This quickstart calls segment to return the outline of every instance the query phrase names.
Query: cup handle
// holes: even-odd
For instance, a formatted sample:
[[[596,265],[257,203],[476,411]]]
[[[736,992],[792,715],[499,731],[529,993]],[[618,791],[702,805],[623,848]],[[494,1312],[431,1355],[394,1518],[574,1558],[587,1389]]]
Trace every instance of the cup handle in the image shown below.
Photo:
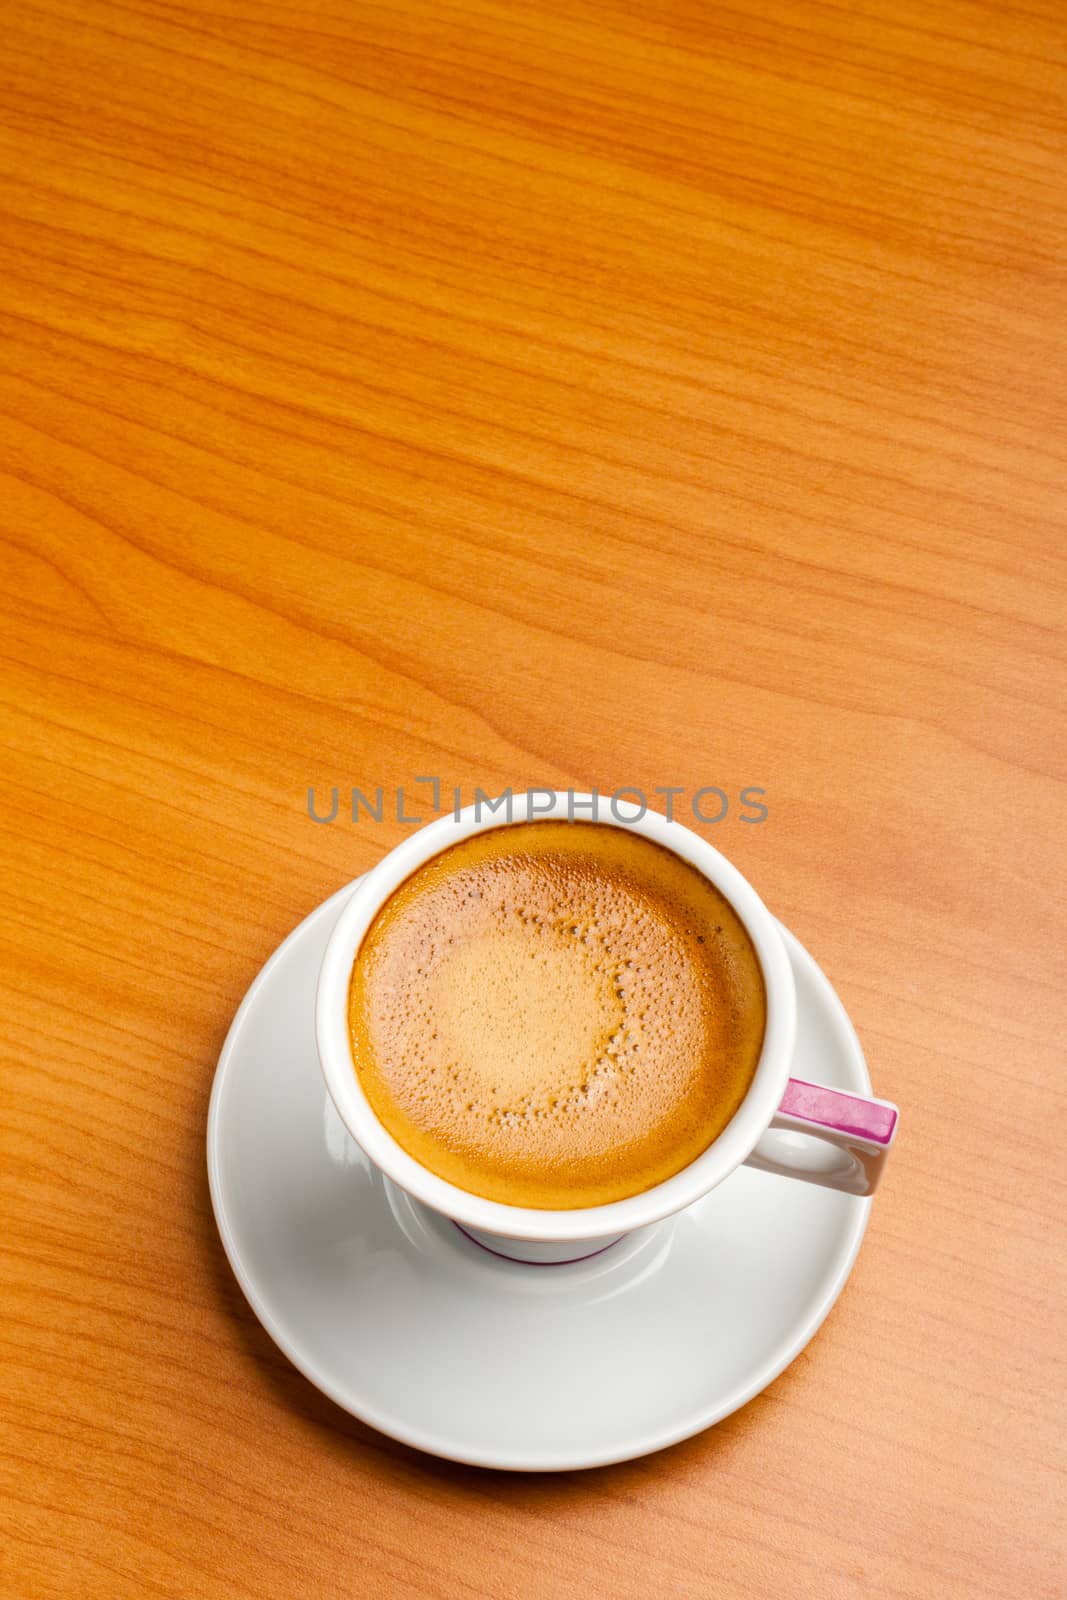
[[[791,1077],[782,1100],[768,1128],[745,1163],[759,1170],[790,1177],[860,1196],[870,1196],[876,1188],[898,1125],[898,1108],[888,1101],[861,1096]]]

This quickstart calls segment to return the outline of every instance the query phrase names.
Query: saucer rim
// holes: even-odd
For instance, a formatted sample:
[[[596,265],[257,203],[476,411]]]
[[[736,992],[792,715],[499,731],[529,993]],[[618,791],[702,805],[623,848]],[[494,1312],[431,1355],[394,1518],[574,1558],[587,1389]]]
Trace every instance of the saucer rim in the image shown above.
[[[851,1216],[841,1244],[837,1270],[779,1352],[760,1365],[752,1378],[680,1425],[652,1431],[606,1453],[567,1452],[543,1456],[510,1457],[488,1451],[465,1451],[460,1440],[439,1437],[380,1411],[369,1401],[336,1384],[288,1335],[273,1314],[252,1273],[246,1267],[226,1209],[220,1140],[227,1086],[245,1021],[288,949],[314,923],[340,912],[354,885],[349,883],[312,909],[279,944],[254,977],[232,1020],[218,1058],[209,1101],[206,1146],[210,1199],[222,1245],[237,1282],[257,1319],[286,1358],[311,1384],[349,1415],[405,1446],[465,1465],[509,1472],[556,1472],[590,1470],[650,1455],[699,1434],[739,1410],[777,1379],[814,1337],[838,1299],[854,1266],[868,1223],[871,1200],[850,1196]],[[792,964],[804,967],[830,1011],[863,1093],[872,1092],[859,1038],[837,993],[810,953],[781,921],[775,918]]]

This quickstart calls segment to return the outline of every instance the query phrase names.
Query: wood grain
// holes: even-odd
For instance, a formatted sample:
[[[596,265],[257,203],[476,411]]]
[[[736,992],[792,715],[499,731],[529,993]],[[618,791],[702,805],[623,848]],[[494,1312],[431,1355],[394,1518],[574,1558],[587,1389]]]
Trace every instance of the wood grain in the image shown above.
[[[357,4],[333,0],[7,0],[0,71],[0,636],[3,1284],[0,1592],[11,1599],[382,1595],[544,1600],[780,1595],[902,1600],[1065,1593],[1063,1352],[1064,726],[1067,18],[1060,3],[770,0],[713,7],[690,0],[458,0]],[[706,827],[818,957],[854,1014],[878,1089],[903,1105],[905,1129],[849,1290],[812,1346],[766,1394],[710,1433],[644,1462],[572,1477],[515,1479],[440,1464],[387,1442],[320,1399],[261,1333],[228,1272],[211,1220],[201,1154],[208,1092],[228,1020],[264,957],[318,901],[396,842],[402,826],[310,822],[307,787],[396,785],[433,772],[447,785],[764,786],[769,820]]]

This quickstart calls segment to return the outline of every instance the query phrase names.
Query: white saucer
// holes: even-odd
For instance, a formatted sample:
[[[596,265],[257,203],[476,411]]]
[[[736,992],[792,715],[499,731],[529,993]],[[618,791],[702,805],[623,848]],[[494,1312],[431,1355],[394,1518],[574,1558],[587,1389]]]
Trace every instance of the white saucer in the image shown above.
[[[495,1258],[382,1178],[351,1140],[326,1096],[312,1030],[317,967],[347,889],[319,906],[284,942],[257,976],[234,1019],[219,1061],[208,1116],[208,1166],[215,1216],[230,1263],[257,1317],[296,1367],[337,1404],[386,1434],[426,1451],[468,1463],[514,1470],[559,1470],[600,1465],[645,1454],[694,1434],[732,1413],[772,1381],[812,1338],[847,1280],[866,1226],[869,1201],[744,1168],[683,1215],[628,1238],[586,1262],[543,1268]],[[793,1074],[864,1094],[871,1090],[859,1042],[838,997],[804,948],[783,928],[797,982],[799,1029]]]

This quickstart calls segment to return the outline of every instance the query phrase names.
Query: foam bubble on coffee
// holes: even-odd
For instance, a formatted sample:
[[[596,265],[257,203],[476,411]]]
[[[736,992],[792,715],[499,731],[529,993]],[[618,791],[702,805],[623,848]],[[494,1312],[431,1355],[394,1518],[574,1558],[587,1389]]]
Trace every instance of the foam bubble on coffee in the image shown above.
[[[541,822],[490,830],[463,841],[419,868],[380,909],[357,955],[350,992],[350,1029],[355,1067],[375,1113],[409,1154],[450,1182],[504,1203],[550,1208],[599,1204],[645,1190],[696,1158],[734,1114],[751,1080],[762,1041],[765,1013],[762,978],[751,941],[733,910],[695,868],[640,834],[583,823]]]

